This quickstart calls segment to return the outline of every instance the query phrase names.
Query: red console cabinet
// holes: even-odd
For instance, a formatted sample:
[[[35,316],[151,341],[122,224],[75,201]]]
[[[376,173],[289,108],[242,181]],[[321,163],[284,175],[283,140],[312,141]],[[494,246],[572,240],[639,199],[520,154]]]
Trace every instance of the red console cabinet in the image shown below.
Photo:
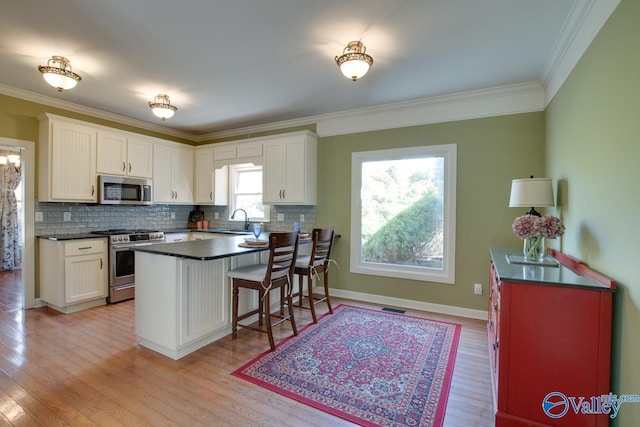
[[[576,259],[549,249],[550,262],[557,261],[559,266],[532,265],[519,262],[517,255],[522,255],[518,250],[492,247],[491,254],[488,334],[496,427],[546,426],[597,427],[608,426],[610,418],[600,396],[610,394],[610,373],[612,314],[612,298],[615,287],[613,280],[593,270]]]

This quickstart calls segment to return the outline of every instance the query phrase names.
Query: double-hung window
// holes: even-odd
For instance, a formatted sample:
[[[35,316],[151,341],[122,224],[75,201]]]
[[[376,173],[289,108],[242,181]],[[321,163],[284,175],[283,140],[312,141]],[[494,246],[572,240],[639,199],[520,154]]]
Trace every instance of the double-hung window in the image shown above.
[[[244,209],[247,213],[248,218],[252,221],[257,222],[265,222],[269,221],[269,207],[262,204],[262,177],[263,173],[261,165],[247,164],[239,164],[229,166],[229,191],[230,197],[229,216],[237,209]],[[235,220],[244,220],[243,215],[236,215]]]
[[[357,273],[454,284],[455,262],[456,144],[414,147],[352,153],[351,255],[350,264],[351,272]]]

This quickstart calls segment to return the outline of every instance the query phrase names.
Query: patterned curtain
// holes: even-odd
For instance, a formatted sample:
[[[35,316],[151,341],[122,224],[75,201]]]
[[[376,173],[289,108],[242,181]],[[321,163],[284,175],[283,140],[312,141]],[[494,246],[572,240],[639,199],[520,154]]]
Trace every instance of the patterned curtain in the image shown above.
[[[21,173],[20,166],[9,162],[4,165],[0,165],[0,255],[2,264],[0,269],[4,270],[9,269],[13,269],[21,266],[20,228],[17,203],[15,192],[21,181]]]

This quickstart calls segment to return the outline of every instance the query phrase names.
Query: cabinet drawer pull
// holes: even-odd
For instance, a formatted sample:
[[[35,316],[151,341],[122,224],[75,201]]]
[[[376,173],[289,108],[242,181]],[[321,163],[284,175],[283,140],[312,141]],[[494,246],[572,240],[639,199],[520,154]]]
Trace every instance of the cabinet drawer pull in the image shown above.
[[[131,172],[132,167],[130,162],[129,164],[129,168],[128,172]]]
[[[104,259],[100,258],[100,269],[103,269],[103,260]]]
[[[122,165],[123,165],[122,168],[122,172],[125,172],[126,168],[125,170],[125,163],[123,160]]]
[[[210,200],[214,200],[212,198],[212,192],[210,192]]]
[[[90,246],[86,247],[80,247],[77,249],[81,250],[85,250],[93,248],[91,247],[93,246]]]
[[[95,188],[93,184],[91,187],[91,196],[94,196],[95,190]]]

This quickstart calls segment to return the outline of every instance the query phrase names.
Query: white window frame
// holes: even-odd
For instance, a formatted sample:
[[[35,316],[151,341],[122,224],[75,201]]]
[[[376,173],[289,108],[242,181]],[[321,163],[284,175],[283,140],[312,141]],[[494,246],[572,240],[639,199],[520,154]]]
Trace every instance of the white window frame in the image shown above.
[[[456,199],[456,178],[457,144],[440,145],[413,147],[360,152],[352,152],[351,222],[350,272],[355,273],[451,284],[455,282]],[[371,161],[396,160],[418,158],[423,157],[444,157],[443,250],[443,268],[439,269],[402,265],[362,262],[362,240],[361,236],[362,224],[361,188],[362,184],[362,164]]]
[[[263,180],[264,178],[264,169],[262,165],[258,165],[251,163],[247,163],[243,164],[237,164],[229,165],[229,207],[228,214],[229,216],[228,221],[235,222],[244,222],[244,217],[242,216],[231,219],[232,214],[236,208],[236,177],[238,172],[260,169],[263,173]],[[270,222],[270,206],[262,204],[265,206],[264,213],[264,217],[259,218],[255,217],[249,217],[249,220],[253,222]],[[242,193],[245,194],[252,194],[256,195],[258,194],[262,195],[263,187],[261,184],[255,193]]]

